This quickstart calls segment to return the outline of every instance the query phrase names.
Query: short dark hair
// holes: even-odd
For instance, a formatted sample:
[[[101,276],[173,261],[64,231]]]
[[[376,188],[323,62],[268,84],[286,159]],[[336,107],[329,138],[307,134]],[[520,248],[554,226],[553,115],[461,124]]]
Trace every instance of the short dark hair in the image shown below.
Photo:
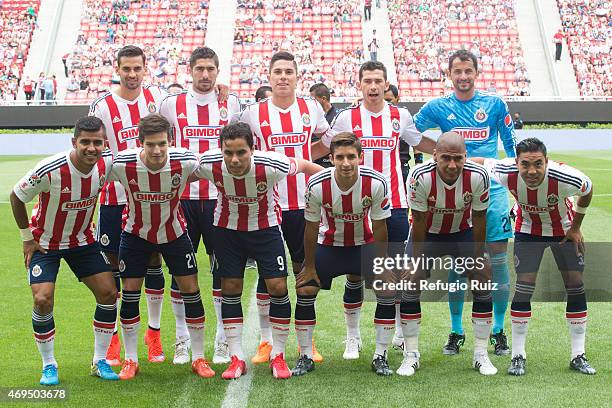
[[[392,91],[391,92],[395,98],[398,98],[399,94],[399,90],[398,87],[392,84],[391,83],[385,92],[390,91]]]
[[[331,95],[330,89],[323,83],[316,83],[310,87],[309,91],[312,95],[313,93],[315,97],[323,98],[327,100],[328,101],[330,101]]]
[[[297,74],[298,67],[294,55],[286,51],[279,51],[273,55],[270,61],[269,70],[271,73],[273,65],[277,62],[277,61],[282,60],[293,62],[293,64]]]
[[[517,158],[521,153],[536,152],[541,152],[546,158],[547,154],[547,150],[545,144],[540,140],[534,137],[533,137],[522,140],[516,146],[516,150]]]
[[[180,89],[183,90],[184,88],[181,84],[177,83],[173,83],[169,85],[166,88],[166,90],[170,90],[168,89],[175,87]]]
[[[106,131],[105,126],[101,119],[97,117],[93,116],[86,116],[78,119],[75,124],[74,131],[74,138],[77,139],[79,138],[83,131],[92,132],[98,132],[101,128],[104,132]]]
[[[364,63],[360,66],[359,73],[359,81],[361,81],[363,76],[363,72],[366,71],[370,71],[379,70],[383,71],[383,75],[386,82],[387,78],[387,70],[385,66],[382,62],[378,61],[368,61]]]
[[[171,136],[171,131],[172,127],[170,123],[166,118],[159,114],[153,113],[141,119],[138,125],[138,130],[139,132],[138,137],[140,142],[142,143],[145,141],[145,137],[155,134],[165,132],[169,136]]]
[[[258,102],[266,98],[266,93],[268,92],[272,92],[272,90],[271,86],[265,85],[263,85],[258,88],[255,93],[255,101]]]
[[[146,63],[146,59],[144,51],[141,48],[134,45],[128,45],[123,47],[118,51],[117,56],[117,66],[121,66],[121,58],[124,57],[138,57],[138,56],[142,57],[143,65]]]
[[[250,127],[247,123],[243,122],[235,122],[224,127],[220,134],[220,144],[222,145],[225,140],[244,139],[251,150],[254,145],[253,135]]]
[[[219,60],[218,56],[215,51],[208,47],[196,47],[192,52],[189,59],[189,64],[192,69],[195,66],[198,59],[212,59],[217,69],[219,68]]]
[[[461,61],[472,61],[473,64],[476,71],[478,71],[478,59],[473,53],[469,51],[464,49],[459,49],[461,50],[456,51],[449,57],[449,61],[448,66],[449,72],[452,68],[452,65],[455,59],[459,59]]]
[[[340,132],[333,137],[330,143],[330,152],[333,158],[335,148],[342,146],[349,146],[354,147],[357,151],[358,155],[360,155],[362,151],[362,146],[360,141],[353,132]]]

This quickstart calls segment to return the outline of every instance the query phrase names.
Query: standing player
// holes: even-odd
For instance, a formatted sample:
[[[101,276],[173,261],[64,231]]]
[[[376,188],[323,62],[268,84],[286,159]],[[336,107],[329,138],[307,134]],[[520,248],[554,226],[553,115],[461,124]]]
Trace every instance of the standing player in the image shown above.
[[[384,175],[390,187],[391,217],[387,218],[388,241],[396,248],[404,246],[409,230],[406,194],[402,176],[399,154],[399,142],[402,140],[421,151],[431,153],[435,144],[432,140],[424,137],[418,132],[407,109],[388,104],[384,99],[385,90],[389,87],[386,68],[383,63],[368,61],[359,68],[359,86],[363,96],[363,101],[356,106],[341,110],[332,124],[333,133],[348,131],[354,133],[360,139],[364,152],[364,164]],[[386,351],[394,332],[393,328],[396,314],[394,298],[377,297],[377,304],[375,316],[376,335],[377,351],[372,359],[386,358]],[[356,303],[353,292],[360,289],[348,281],[345,288],[345,298],[353,300],[345,305],[345,313],[347,317],[360,314],[360,303]],[[361,337],[347,337],[346,342],[345,358],[358,358],[361,347]],[[329,140],[322,139],[322,142],[328,144]]]
[[[21,234],[25,264],[34,300],[32,319],[35,340],[44,364],[40,385],[55,385],[59,383],[57,364],[54,354],[55,326],[53,314],[55,283],[62,257],[80,281],[84,282],[94,295],[97,303],[93,319],[94,342],[94,354],[91,373],[105,380],[118,380],[117,376],[106,362],[105,355],[110,343],[116,318],[116,300],[117,292],[110,267],[105,260],[95,239],[91,221],[97,201],[97,197],[111,168],[113,155],[108,151],[103,152],[105,141],[105,131],[103,123],[97,118],[84,117],[77,121],[72,141],[73,149],[53,156],[40,162],[16,184],[10,197],[13,214]],[[33,199],[38,195],[38,203],[29,222],[25,204]]]
[[[196,259],[189,236],[186,232],[186,224],[179,202],[188,180],[198,166],[197,158],[195,154],[183,148],[169,148],[171,129],[170,123],[158,114],[152,114],[141,119],[138,125],[138,138],[143,148],[127,150],[118,154],[113,163],[113,169],[110,176],[124,187],[128,201],[125,224],[121,237],[119,252],[119,265],[123,286],[120,315],[125,351],[125,357],[119,377],[123,380],[133,379],[139,371],[137,347],[140,322],[139,305],[142,284],[146,274],[148,260],[153,253],[160,253],[177,283],[184,303],[186,322],[192,349],[192,371],[201,377],[210,378],[215,374],[204,358],[204,329],[205,315],[198,284]]]
[[[276,151],[287,156],[308,160],[325,155],[327,150],[320,144],[314,144],[311,150],[312,137],[325,136],[329,129],[323,110],[317,101],[309,97],[296,97],[297,75],[297,64],[293,55],[287,52],[282,51],[273,55],[270,62],[270,84],[272,88],[272,95],[269,99],[247,106],[241,116],[241,121],[248,123],[253,131],[257,149],[264,151]],[[305,223],[304,214],[304,197],[307,175],[299,173],[288,177],[279,182],[279,203],[282,210],[282,233],[290,253],[294,274],[299,273],[304,257],[303,243]],[[264,339],[253,362],[268,361],[270,347]],[[301,304],[298,292],[297,314]],[[317,360],[322,361],[322,357],[317,354]]]
[[[512,361],[507,373],[519,376],[525,374],[526,356],[525,346],[531,313],[531,298],[535,290],[537,274],[545,248],[550,247],[564,282],[567,293],[566,318],[569,330],[571,343],[570,368],[585,374],[595,374],[596,370],[589,364],[585,356],[585,347],[587,312],[587,302],[582,277],[584,269],[584,240],[580,228],[593,195],[592,182],[586,175],[574,168],[548,159],[545,145],[539,139],[529,138],[516,145],[517,158],[498,160],[485,159],[485,165],[499,183],[508,189],[517,201],[518,209],[515,230],[514,256],[517,279],[514,297],[511,306],[512,338]],[[574,210],[571,199],[574,195],[579,197]]]
[[[221,278],[223,301],[222,310],[224,327],[231,354],[231,363],[222,376],[226,379],[235,379],[247,372],[242,349],[242,336],[243,316],[241,302],[245,264],[249,256],[256,260],[259,273],[265,280],[270,299],[270,319],[272,335],[271,366],[273,377],[284,379],[291,376],[284,357],[285,345],[288,336],[291,312],[286,280],[287,274],[284,245],[280,229],[281,215],[279,210],[277,185],[286,178],[302,172],[312,175],[323,168],[303,159],[290,158],[278,153],[255,150],[252,131],[246,123],[240,122],[226,126],[220,133],[221,150],[212,150],[202,155],[199,169],[195,174],[200,178],[206,178],[218,187],[218,197],[214,220],[215,232],[215,253],[214,272]]]
[[[415,167],[409,176],[408,185],[408,198],[413,217],[412,236],[413,249],[412,256],[416,258],[421,257],[426,260],[442,257],[446,255],[464,259],[465,263],[472,257],[473,264],[484,263],[484,251],[486,235],[487,210],[489,199],[489,177],[487,171],[481,166],[466,159],[466,146],[461,134],[454,132],[442,133],[438,140],[434,152],[433,159]],[[474,335],[474,344],[473,367],[484,375],[493,375],[498,372],[488,357],[487,346],[492,317],[491,291],[486,289],[472,290],[474,299],[472,309],[472,319]],[[404,336],[404,360],[397,374],[411,376],[419,366],[418,338],[421,315],[420,299],[417,292],[404,294],[408,301],[401,304],[402,327]],[[490,280],[490,270],[484,266],[479,270],[468,271],[468,275],[474,280],[484,283]],[[416,273],[415,279],[424,279],[429,271],[427,266]]]
[[[301,315],[295,315],[296,333],[301,354],[292,373],[297,376],[306,374],[314,369],[312,346],[312,338],[316,321],[315,304],[316,296],[320,289],[330,290],[333,278],[347,274],[347,281],[361,288],[361,272],[362,246],[375,242],[386,247],[387,231],[386,219],[391,216],[387,181],[382,174],[359,164],[363,159],[361,144],[353,133],[341,132],[333,137],[330,146],[333,168],[329,168],[313,176],[308,182],[306,195],[305,258],[304,268],[297,277],[295,286],[301,289],[302,295]],[[359,321],[355,315],[347,315],[348,338],[359,337]],[[392,374],[383,358],[372,362],[373,369],[380,375]]]
[[[217,55],[210,47],[198,47],[191,54],[189,61],[189,68],[192,79],[192,88],[165,98],[160,105],[160,114],[168,119],[173,126],[176,146],[201,154],[209,150],[219,148],[219,135],[223,127],[240,114],[240,103],[236,95],[230,95],[228,100],[220,102],[215,88],[216,80],[219,70],[219,60]],[[197,182],[192,183],[186,188],[181,197],[181,205],[188,227],[188,233],[196,253],[202,238],[212,266],[212,256],[214,248],[213,231],[213,215],[216,204],[217,190],[214,184],[202,178]],[[189,339],[184,319],[184,307],[175,280],[172,280],[172,304],[175,311],[177,329],[176,336],[174,364],[183,364],[189,362]],[[217,364],[229,362],[228,346],[225,338],[221,315],[221,289],[218,277],[213,277],[213,300],[217,321],[217,327],[213,363]]]
[[[468,157],[480,157],[497,158],[498,136],[502,141],[507,157],[515,157],[515,140],[513,122],[506,104],[499,96],[475,89],[475,82],[479,76],[477,59],[470,51],[460,50],[450,56],[448,74],[454,85],[454,93],[427,102],[415,116],[415,125],[422,132],[430,128],[439,127],[442,132],[455,131],[464,137],[466,144]],[[494,282],[498,283],[501,290],[495,292],[493,300],[494,320],[491,339],[496,355],[510,354],[504,330],[504,318],[507,308],[509,293],[509,275],[507,263],[507,241],[512,235],[507,196],[504,189],[494,181],[491,190],[491,200],[487,212],[487,240]],[[451,317],[451,332],[442,352],[447,355],[457,354],[465,339],[462,324],[464,293],[458,292],[448,298]],[[453,271],[449,271],[449,282],[461,282],[465,280]]]
[[[115,156],[123,150],[139,147],[137,126],[141,118],[156,111],[165,93],[159,87],[141,85],[146,71],[146,56],[140,47],[129,45],[118,50],[115,70],[120,79],[120,85],[116,92],[107,92],[91,104],[89,115],[99,117],[105,123],[108,145]],[[115,273],[118,277],[118,258],[120,236],[122,228],[122,217],[127,201],[125,190],[119,182],[108,182],[103,188],[100,199],[98,234],[100,244]],[[159,254],[152,254],[145,280],[145,289],[148,312],[148,328],[144,338],[148,348],[148,359],[152,362],[163,362],[165,358],[160,337],[160,325],[164,288],[165,283]],[[121,365],[119,338],[116,331],[106,357],[110,365]],[[121,290],[117,276],[117,289]]]

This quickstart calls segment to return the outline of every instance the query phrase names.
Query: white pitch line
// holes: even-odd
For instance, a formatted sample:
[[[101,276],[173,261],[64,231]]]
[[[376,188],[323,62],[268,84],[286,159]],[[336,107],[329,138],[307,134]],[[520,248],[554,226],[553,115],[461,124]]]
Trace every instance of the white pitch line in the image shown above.
[[[254,368],[249,357],[245,358],[247,365],[247,373],[236,380],[231,380],[227,388],[226,393],[221,405],[222,408],[246,408],[248,403],[249,396],[251,389],[254,372]],[[250,356],[255,353],[258,345],[259,337],[259,324],[256,300],[256,293],[257,281],[252,290],[247,315],[243,329],[243,348],[245,356]]]

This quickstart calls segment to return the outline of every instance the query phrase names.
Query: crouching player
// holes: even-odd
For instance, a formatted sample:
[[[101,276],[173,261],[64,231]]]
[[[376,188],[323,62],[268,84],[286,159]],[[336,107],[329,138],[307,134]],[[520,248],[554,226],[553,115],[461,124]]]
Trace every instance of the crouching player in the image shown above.
[[[198,284],[196,259],[190,238],[186,232],[186,223],[178,202],[190,177],[198,166],[197,156],[187,149],[169,147],[171,140],[171,125],[165,118],[157,114],[152,114],[141,119],[138,125],[139,137],[142,148],[126,150],[119,153],[113,163],[113,169],[109,178],[122,183],[128,199],[127,216],[121,237],[119,252],[119,266],[123,287],[120,314],[121,326],[125,350],[125,358],[119,375],[122,380],[133,379],[139,370],[137,347],[140,323],[139,304],[142,286],[151,254],[160,253],[178,285],[185,306],[185,319],[191,340],[192,354],[192,371],[201,377],[208,378],[216,375],[204,358],[204,329],[205,315]]]
[[[65,260],[78,279],[87,285],[94,295],[97,303],[93,319],[94,341],[94,352],[91,374],[106,380],[118,380],[118,376],[112,370],[105,360],[106,351],[111,341],[116,317],[116,300],[117,292],[110,266],[102,255],[100,247],[94,236],[92,221],[98,195],[111,169],[113,153],[104,150],[105,140],[105,128],[99,118],[85,117],[76,122],[72,143],[73,147],[70,151],[59,153],[40,162],[16,184],[10,197],[13,214],[21,233],[25,263],[34,300],[32,319],[35,340],[43,361],[43,368],[40,385],[55,385],[59,383],[57,364],[54,354],[55,324],[53,314],[55,283],[61,259]],[[25,203],[33,200],[38,195],[38,203],[29,222]]]
[[[474,268],[466,268],[471,283],[478,282],[477,290],[473,290],[472,320],[474,335],[473,367],[485,376],[498,373],[488,357],[487,346],[492,320],[492,302],[491,291],[479,284],[490,281],[490,267],[484,257],[484,245],[486,237],[486,216],[489,199],[490,180],[485,168],[466,159],[466,147],[463,137],[458,133],[451,131],[441,135],[436,144],[433,159],[413,168],[408,178],[408,200],[413,215],[412,238],[413,242],[412,257],[426,259],[426,265],[417,269],[413,279],[418,283],[429,274],[429,260],[449,255],[454,258],[473,259]],[[403,294],[401,316],[404,339],[404,360],[397,374],[411,376],[419,366],[418,338],[421,315],[419,292],[415,290]]]
[[[344,300],[345,305],[351,305],[349,313],[345,313],[347,328],[347,341],[360,342],[359,333],[360,310],[363,299],[363,290],[361,272],[362,246],[374,242],[386,245],[387,237],[386,219],[391,216],[388,185],[382,174],[368,167],[358,165],[363,159],[361,143],[352,132],[340,132],[332,138],[330,146],[330,157],[334,166],[326,169],[312,177],[307,184],[305,217],[306,225],[304,237],[305,263],[296,280],[297,294],[297,304],[295,314],[295,324],[298,343],[302,354],[293,370],[293,375],[304,375],[314,369],[312,342],[313,333],[316,322],[315,299],[320,289],[330,290],[333,278],[347,274],[347,281],[357,289],[353,291],[345,291]],[[383,341],[386,327],[376,324],[376,339],[377,348],[371,365],[378,375],[391,375],[386,358],[387,340]]]
[[[587,311],[587,302],[582,277],[584,269],[584,241],[580,228],[593,193],[591,180],[581,172],[569,166],[548,160],[545,144],[535,138],[528,138],[516,145],[517,158],[500,160],[484,159],[485,165],[497,181],[508,189],[517,201],[518,207],[515,229],[514,259],[517,278],[515,293],[511,306],[512,332],[512,358],[508,373],[519,376],[525,374],[526,356],[525,345],[531,313],[531,298],[535,290],[536,277],[545,249],[550,247],[564,282],[567,293],[566,318],[570,334],[571,345],[570,368],[585,374],[595,374],[596,370],[589,364],[585,356],[585,346]],[[574,196],[579,196],[575,211],[570,198]]]

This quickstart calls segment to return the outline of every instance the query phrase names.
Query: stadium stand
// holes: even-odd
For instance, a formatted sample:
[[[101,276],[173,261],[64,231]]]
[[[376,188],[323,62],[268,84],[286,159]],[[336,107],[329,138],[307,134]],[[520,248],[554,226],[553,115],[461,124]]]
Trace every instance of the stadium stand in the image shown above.
[[[208,1],[148,0],[135,1],[121,0],[85,0],[83,10],[79,35],[73,52],[68,58],[67,62],[69,74],[67,89],[66,103],[87,103],[109,89],[113,82],[115,58],[116,51],[124,45],[134,44],[143,48],[148,58],[147,64],[149,77],[146,83],[165,86],[177,82],[185,86],[190,79],[187,70],[187,60],[193,48],[203,45],[207,25]]]
[[[460,48],[468,49],[480,57],[480,65],[481,74],[477,83],[479,88],[505,95],[529,95],[529,79],[523,57],[516,24],[513,0],[449,0],[442,2],[431,0],[389,0],[388,4],[395,60],[401,97],[429,97],[442,95],[452,89],[452,84],[445,74],[449,54]]]
[[[271,55],[275,52],[283,50],[293,53],[296,57],[300,72],[300,79],[297,92],[302,95],[308,95],[310,86],[318,82],[324,82],[334,89],[335,96],[357,97],[356,85],[358,68],[364,57],[361,18],[359,11],[360,2],[356,0],[345,1],[299,0],[238,0],[239,8],[236,19],[234,41],[234,49],[231,64],[231,89],[236,90],[241,98],[252,98],[256,89],[267,82],[268,68]]]
[[[0,4],[0,104],[7,104],[16,99],[23,71],[23,67],[27,58],[32,36],[36,26],[36,22],[40,1],[24,0],[2,0]]]
[[[599,0],[586,1],[582,0],[557,0],[563,28],[581,95],[586,96],[612,96],[612,61],[610,52],[612,45],[610,19],[612,12],[609,1]]]

